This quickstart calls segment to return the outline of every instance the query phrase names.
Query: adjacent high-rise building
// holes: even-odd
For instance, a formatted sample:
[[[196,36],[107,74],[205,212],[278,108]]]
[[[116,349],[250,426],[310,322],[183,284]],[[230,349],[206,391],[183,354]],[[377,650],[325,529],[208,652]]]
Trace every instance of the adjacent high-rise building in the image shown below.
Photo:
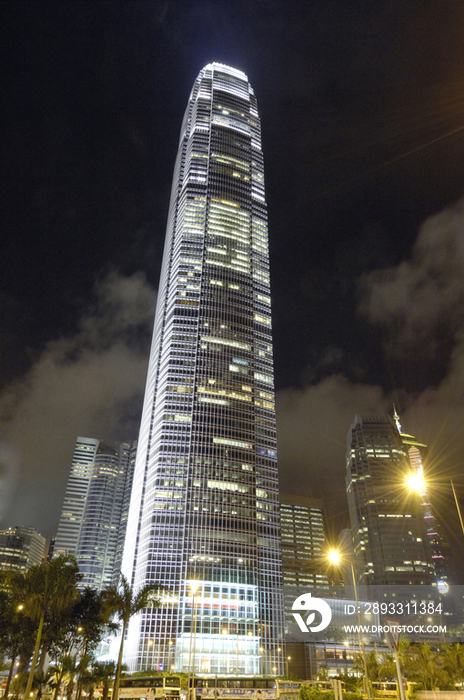
[[[322,500],[303,496],[280,494],[281,512],[282,564],[286,617],[293,621],[291,610],[293,602],[298,596],[308,591],[319,597],[329,597],[329,581],[327,573],[326,546]]]
[[[405,479],[412,469],[409,448],[393,419],[387,415],[357,415],[348,433],[346,484],[355,558],[360,584],[380,586],[389,585],[417,585],[430,584],[434,581],[435,573],[422,512],[418,500],[406,494]]]
[[[66,553],[75,555],[81,572],[84,576],[80,585],[93,587],[99,590],[118,581],[120,572],[136,450],[136,444],[120,443],[110,446],[97,439],[78,436],[53,551],[53,557]]]
[[[259,116],[255,95],[244,72],[215,62],[204,67],[194,83],[182,125],[173,182],[161,276],[122,569],[135,589],[147,582],[157,582],[171,591],[160,609],[145,609],[131,621],[125,648],[125,660],[132,671],[154,667],[199,673],[280,674],[284,672],[283,635],[283,608],[276,448],[267,221]]]
[[[310,592],[313,596],[325,598],[329,596],[329,583],[324,555],[326,547],[323,509],[321,499],[285,494],[280,493],[283,586],[284,596],[287,674],[295,678],[307,677],[305,638],[294,619],[292,611],[293,602],[301,595]]]
[[[44,554],[46,541],[44,537],[37,532],[34,527],[28,526],[17,526],[0,531],[0,570],[6,570],[19,571],[24,573],[33,566],[41,564]]]

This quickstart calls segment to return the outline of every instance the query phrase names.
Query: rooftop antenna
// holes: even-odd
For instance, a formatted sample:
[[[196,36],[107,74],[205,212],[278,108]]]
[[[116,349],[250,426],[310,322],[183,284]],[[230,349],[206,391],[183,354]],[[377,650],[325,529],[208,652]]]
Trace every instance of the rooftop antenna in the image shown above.
[[[401,433],[401,429],[400,418],[396,410],[395,404],[393,404],[394,414],[393,413],[393,418],[394,420],[399,433]]]

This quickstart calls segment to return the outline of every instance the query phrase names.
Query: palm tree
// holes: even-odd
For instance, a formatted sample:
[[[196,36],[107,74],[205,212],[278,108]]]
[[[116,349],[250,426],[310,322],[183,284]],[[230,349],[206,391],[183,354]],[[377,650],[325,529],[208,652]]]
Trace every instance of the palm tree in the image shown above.
[[[92,671],[96,679],[96,683],[101,683],[102,687],[102,693],[101,691],[102,700],[108,700],[109,692],[110,680],[114,677],[116,670],[116,664],[112,661],[106,663],[95,663],[93,667]]]
[[[448,674],[453,683],[464,681],[464,646],[458,643],[450,646],[446,644],[440,655],[440,658],[442,662],[442,667]]]
[[[103,636],[111,626],[108,619],[109,613],[106,604],[105,593],[86,587],[80,595],[80,599],[71,611],[74,621],[74,635],[70,636],[71,647],[80,651],[81,657],[77,689],[76,700],[80,700],[82,695],[82,677],[87,674],[87,668],[91,660],[92,655]]]
[[[449,684],[449,680],[445,671],[437,664],[437,655],[428,643],[414,644],[409,647],[409,653],[405,665],[408,678],[422,685],[424,690],[432,690],[436,687],[445,686]]]
[[[36,700],[41,700],[43,694],[43,690],[49,685],[53,677],[53,671],[50,667],[46,672],[40,670],[35,673],[34,678],[33,684],[33,688],[37,690]]]
[[[24,574],[9,570],[0,572],[0,654],[5,653],[11,661],[4,694],[7,698],[14,672],[21,671],[27,664],[32,654],[34,647],[34,637],[36,630],[35,624],[23,614],[24,606],[20,604],[21,596],[24,585]],[[20,661],[16,664],[19,657]]]
[[[107,605],[112,614],[122,623],[122,629],[121,642],[116,669],[112,697],[116,700],[118,699],[123,653],[124,641],[129,621],[132,616],[149,606],[158,607],[162,604],[159,597],[160,591],[160,587],[154,583],[150,583],[145,585],[137,591],[133,590],[124,575],[121,575],[119,586],[109,588],[106,593],[106,599]]]
[[[110,679],[114,674],[116,664],[113,662],[106,664],[96,662],[91,667],[87,667],[85,671],[81,675],[80,680],[82,687],[86,689],[88,700],[93,700],[95,689],[98,685],[103,685],[102,692],[102,696],[103,700],[108,700],[109,685]],[[106,668],[110,666],[112,668]]]
[[[378,655],[376,649],[372,650],[366,654],[366,660],[368,675],[370,681],[378,681],[379,677],[379,669],[380,665]]]
[[[57,700],[58,695],[60,691],[61,685],[66,678],[68,682],[67,686],[68,690],[71,682],[73,685],[73,679],[78,667],[77,657],[66,654],[59,660],[61,661],[57,664],[48,668],[54,676],[54,681],[49,681],[49,685],[54,688],[53,700]]]
[[[380,680],[385,681],[397,681],[397,673],[396,666],[393,654],[383,654],[381,663],[379,667],[379,676]]]
[[[62,613],[73,605],[79,598],[79,592],[76,585],[79,579],[78,566],[73,556],[61,555],[54,560],[42,566],[34,566],[23,576],[23,580],[18,582],[22,588],[21,599],[24,609],[24,614],[31,619],[39,623],[36,638],[35,647],[24,697],[30,697],[34,675],[38,661],[45,619],[53,625]]]

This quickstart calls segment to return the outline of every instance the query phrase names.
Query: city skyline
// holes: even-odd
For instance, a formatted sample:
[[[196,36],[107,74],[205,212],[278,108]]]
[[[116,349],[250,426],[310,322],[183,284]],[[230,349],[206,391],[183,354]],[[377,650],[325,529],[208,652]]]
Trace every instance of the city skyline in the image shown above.
[[[135,589],[154,582],[169,591],[171,598],[159,609],[147,607],[130,622],[124,660],[132,671],[159,666],[179,672],[249,674],[284,672],[284,660],[278,650],[283,644],[283,614],[268,241],[261,128],[255,94],[244,72],[219,63],[205,65],[193,86],[180,131],[180,141],[175,165],[155,323],[149,363],[125,545],[122,572]]]
[[[304,492],[326,500],[328,530],[333,534],[349,522],[343,483],[345,434],[355,413],[390,411],[393,402],[402,414],[404,430],[430,446],[426,468],[432,479],[431,498],[445,522],[454,552],[463,552],[448,477],[454,474],[458,496],[463,497],[463,330],[462,77],[464,14],[462,3],[340,3],[264,2],[241,8],[230,2],[193,2],[178,12],[176,2],[98,3],[20,1],[2,3],[5,92],[5,148],[4,267],[1,278],[2,346],[1,408],[1,523],[30,523],[49,538],[55,531],[76,435],[98,435],[110,442],[137,434],[172,172],[178,140],[178,121],[199,68],[213,59],[244,69],[261,99],[269,211],[277,421],[282,487],[285,492]]]

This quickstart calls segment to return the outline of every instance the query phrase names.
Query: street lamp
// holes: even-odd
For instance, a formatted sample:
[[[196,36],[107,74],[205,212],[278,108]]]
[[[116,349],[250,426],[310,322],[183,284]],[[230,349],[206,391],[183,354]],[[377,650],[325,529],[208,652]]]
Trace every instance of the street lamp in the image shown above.
[[[349,559],[351,567],[351,571],[353,582],[357,612],[358,622],[358,638],[362,656],[365,679],[365,683],[367,695],[367,699],[371,700],[366,656],[363,639],[361,635],[361,621],[357,587],[356,578],[354,567],[353,560]],[[337,566],[343,561],[339,551],[331,548],[327,556],[330,563]]]
[[[409,490],[419,493],[424,493],[426,490],[426,484],[425,480],[423,476],[420,472],[412,472],[407,475],[406,480],[406,484]]]
[[[192,678],[192,688],[194,683],[195,667],[195,657],[196,635],[197,613],[196,597],[197,591],[201,583],[197,581],[192,581],[189,585],[192,592],[193,604],[193,625],[194,629],[192,635],[192,626],[190,632],[190,646],[189,653],[188,676],[188,680],[187,684],[189,696],[190,698],[190,678]],[[193,669],[191,664],[192,658],[192,640],[193,642]]]
[[[464,534],[464,524],[463,519],[460,508],[453,482],[452,478],[450,478],[450,481],[453,493],[455,500],[457,510],[463,534]]]
[[[290,666],[291,656],[288,656],[287,659],[287,673],[289,680],[290,678]]]
[[[226,655],[228,672],[231,673],[229,669],[229,662],[228,664],[229,658],[229,644],[227,640],[223,646],[223,651],[225,647]],[[227,636],[228,634],[228,629],[224,628],[221,630],[222,635]]]

